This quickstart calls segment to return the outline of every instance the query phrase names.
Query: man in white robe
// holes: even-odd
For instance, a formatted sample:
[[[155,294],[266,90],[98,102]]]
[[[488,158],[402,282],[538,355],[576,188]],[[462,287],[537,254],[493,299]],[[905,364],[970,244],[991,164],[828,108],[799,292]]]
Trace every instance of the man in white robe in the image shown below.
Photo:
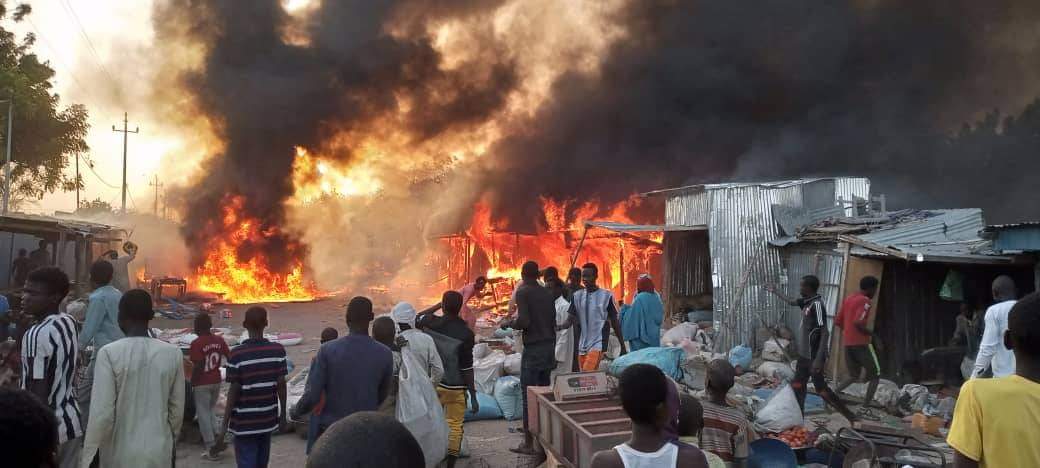
[[[102,467],[167,468],[173,466],[174,445],[181,428],[184,409],[185,385],[182,352],[176,347],[148,336],[148,323],[154,314],[151,296],[143,290],[131,290],[122,297],[119,304],[119,325],[127,337],[108,344],[100,349],[96,358],[90,414],[84,445],[81,468],[88,468],[96,455]]]

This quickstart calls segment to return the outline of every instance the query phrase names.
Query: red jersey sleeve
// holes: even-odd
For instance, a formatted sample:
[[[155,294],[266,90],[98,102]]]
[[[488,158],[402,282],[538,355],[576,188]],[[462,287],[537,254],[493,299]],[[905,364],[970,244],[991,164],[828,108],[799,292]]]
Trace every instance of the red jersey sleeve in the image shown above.
[[[194,362],[195,361],[204,361],[204,357],[202,353],[203,341],[202,337],[197,338],[191,343],[189,351],[189,359]]]
[[[855,323],[865,325],[867,321],[871,307],[871,303],[869,300],[865,300],[860,307],[856,310],[856,314]]]

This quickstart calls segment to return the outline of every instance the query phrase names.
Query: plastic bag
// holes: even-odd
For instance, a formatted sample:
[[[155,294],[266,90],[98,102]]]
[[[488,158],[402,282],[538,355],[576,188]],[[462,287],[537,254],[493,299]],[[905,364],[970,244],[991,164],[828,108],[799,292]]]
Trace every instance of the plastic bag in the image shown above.
[[[522,353],[515,353],[506,356],[504,361],[503,368],[505,374],[512,376],[519,376],[521,372]]]
[[[948,301],[960,302],[964,300],[963,293],[963,278],[959,271],[953,270],[949,270],[940,289],[939,295],[941,299]]]
[[[478,413],[472,413],[472,404],[467,396],[467,409],[464,417],[464,421],[473,421],[495,419],[499,419],[503,417],[502,411],[499,407],[496,399],[491,395],[477,392],[477,400],[480,407]]]
[[[511,421],[519,419],[523,417],[522,388],[519,378],[510,375],[499,378],[495,385],[494,396],[505,419]]]
[[[474,379],[476,391],[488,394],[493,394],[495,381],[503,375],[503,368],[506,357],[502,351],[497,350],[483,358],[474,360]]]
[[[784,381],[791,381],[794,377],[794,372],[788,363],[782,362],[765,361],[757,368],[756,373],[766,378],[772,378]]]
[[[664,374],[680,382],[683,377],[682,364],[685,359],[685,352],[680,348],[672,348],[650,347],[631,352],[616,359],[609,365],[609,374],[618,376],[629,366],[640,363],[649,364],[659,368]]]
[[[794,392],[790,385],[786,385],[766,401],[765,405],[756,415],[755,423],[770,432],[778,433],[795,426],[801,426],[803,422],[802,413]]]
[[[782,339],[774,339],[770,338],[763,345],[761,356],[763,360],[778,362],[783,362],[787,361],[787,356],[784,350],[788,347],[790,341]]]
[[[668,330],[663,336],[661,340],[662,345],[677,345],[681,343],[683,339],[693,340],[699,327],[693,323],[684,322]]]
[[[728,359],[731,365],[735,367],[739,367],[744,370],[748,370],[752,360],[752,352],[751,348],[743,345],[738,345],[731,349],[728,356]]]
[[[489,355],[492,351],[487,343],[477,343],[473,348],[473,357],[475,360],[483,358]]]
[[[975,360],[965,355],[960,366],[961,373],[964,380],[970,380],[973,373],[975,364]]]
[[[400,371],[398,392],[395,413],[396,419],[406,427],[419,443],[423,451],[427,468],[435,467],[445,457],[448,443],[448,429],[442,408],[437,394],[417,357],[406,347],[402,351],[402,363]]]

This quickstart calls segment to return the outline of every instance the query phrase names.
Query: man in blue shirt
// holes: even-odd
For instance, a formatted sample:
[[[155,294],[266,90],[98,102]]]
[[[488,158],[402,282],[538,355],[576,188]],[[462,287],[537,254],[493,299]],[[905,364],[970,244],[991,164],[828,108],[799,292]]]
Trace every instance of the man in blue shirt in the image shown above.
[[[326,343],[320,347],[309,374],[304,394],[293,409],[292,418],[297,419],[311,411],[325,393],[325,404],[318,418],[318,437],[332,424],[356,412],[377,410],[390,391],[393,374],[393,359],[390,349],[369,337],[369,324],[374,318],[372,302],[368,298],[357,296],[347,306],[346,319],[348,335]]]
[[[119,304],[123,293],[110,285],[114,271],[113,266],[108,261],[98,260],[92,266],[90,272],[91,283],[95,289],[89,296],[89,301],[84,326],[79,338],[79,345],[83,349],[92,344],[94,349],[90,359],[84,381],[79,389],[78,397],[84,422],[88,419],[91,394],[96,356],[101,347],[125,336],[118,324]]]

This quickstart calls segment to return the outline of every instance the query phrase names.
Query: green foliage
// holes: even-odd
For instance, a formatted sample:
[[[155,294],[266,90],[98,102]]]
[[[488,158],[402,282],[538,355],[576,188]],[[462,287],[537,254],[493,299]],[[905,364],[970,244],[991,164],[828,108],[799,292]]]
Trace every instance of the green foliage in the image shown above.
[[[87,111],[83,105],[77,104],[61,109],[51,81],[55,73],[46,62],[41,62],[32,50],[36,37],[30,33],[21,41],[10,31],[0,28],[0,100],[10,99],[12,92],[14,105],[12,151],[12,187],[13,197],[42,198],[44,194],[59,190],[70,191],[82,186],[82,181],[65,176],[64,172],[76,152],[85,152],[89,149],[84,138],[88,130]],[[0,134],[5,137],[0,142],[0,162],[6,148],[7,116],[7,103],[0,103]],[[32,10],[25,4],[16,7],[11,18],[18,22]],[[6,3],[0,0],[0,20],[8,14]]]
[[[108,202],[102,201],[99,197],[91,201],[81,201],[79,208],[74,212],[79,215],[88,216],[103,214],[109,214],[114,212],[113,207]]]

